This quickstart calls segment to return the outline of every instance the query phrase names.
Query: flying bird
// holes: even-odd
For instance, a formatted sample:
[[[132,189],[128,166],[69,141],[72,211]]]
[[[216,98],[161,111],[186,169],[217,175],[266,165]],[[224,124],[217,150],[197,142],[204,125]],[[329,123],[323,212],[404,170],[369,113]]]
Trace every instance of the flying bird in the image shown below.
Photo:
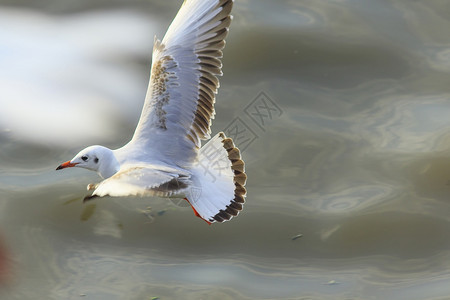
[[[121,148],[113,150],[97,145],[88,147],[78,153],[73,159],[58,166],[57,170],[73,167],[79,167],[97,172],[104,180],[97,184],[88,184],[88,190],[93,190],[92,194],[85,197],[85,201],[96,197],[145,196],[153,196],[184,199],[188,201],[196,215],[208,223],[227,221],[238,215],[243,208],[246,194],[245,184],[246,180],[245,165],[231,138],[227,138],[222,131],[210,139],[212,121],[215,114],[214,105],[219,83],[217,76],[222,75],[222,52],[232,19],[231,12],[234,0],[185,0],[175,18],[169,27],[162,41],[155,39],[152,58],[151,74],[148,88],[139,122],[131,140]],[[202,147],[201,140],[211,139]]]

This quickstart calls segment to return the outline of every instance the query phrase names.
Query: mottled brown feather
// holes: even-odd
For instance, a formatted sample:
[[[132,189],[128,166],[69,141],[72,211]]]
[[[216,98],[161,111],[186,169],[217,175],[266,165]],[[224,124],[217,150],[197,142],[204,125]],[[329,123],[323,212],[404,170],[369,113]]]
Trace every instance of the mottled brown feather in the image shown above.
[[[241,211],[243,209],[243,205],[239,203],[235,202],[232,202],[229,206],[239,211]]]
[[[234,148],[228,151],[228,158],[231,160],[239,160],[240,158],[240,152],[238,148]]]

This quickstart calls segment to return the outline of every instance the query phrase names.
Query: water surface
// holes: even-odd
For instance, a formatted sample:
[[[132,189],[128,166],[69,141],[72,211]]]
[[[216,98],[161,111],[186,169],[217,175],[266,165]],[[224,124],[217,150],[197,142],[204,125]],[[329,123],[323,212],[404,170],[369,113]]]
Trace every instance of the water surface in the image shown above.
[[[247,165],[248,197],[244,212],[231,222],[206,226],[186,205],[157,198],[109,198],[82,205],[86,185],[100,179],[86,170],[53,171],[57,165],[92,143],[118,148],[130,138],[139,117],[148,78],[153,35],[161,37],[182,1],[106,2],[66,1],[57,5],[48,0],[35,3],[1,1],[0,12],[0,220],[1,252],[8,256],[7,275],[3,280],[2,299],[196,299],[444,299],[449,296],[450,164],[450,32],[449,6],[446,1],[301,1],[237,0],[224,58],[224,75],[216,106],[213,133],[244,125],[249,131],[238,139]],[[265,117],[252,114],[260,103],[268,103],[273,110],[259,108]]]

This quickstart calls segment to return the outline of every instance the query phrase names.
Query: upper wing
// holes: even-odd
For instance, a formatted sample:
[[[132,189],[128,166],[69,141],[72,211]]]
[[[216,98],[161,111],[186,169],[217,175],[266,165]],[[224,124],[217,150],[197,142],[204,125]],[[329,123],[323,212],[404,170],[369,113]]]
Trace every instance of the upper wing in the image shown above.
[[[138,147],[150,155],[170,164],[186,167],[195,160],[200,144],[200,139],[209,138],[211,120],[214,116],[214,104],[219,82],[216,76],[222,74],[221,70],[222,64],[220,60],[231,20],[230,14],[234,0],[185,0],[181,8],[169,28],[162,42],[155,40],[150,82],[141,116],[132,140],[130,144]]]

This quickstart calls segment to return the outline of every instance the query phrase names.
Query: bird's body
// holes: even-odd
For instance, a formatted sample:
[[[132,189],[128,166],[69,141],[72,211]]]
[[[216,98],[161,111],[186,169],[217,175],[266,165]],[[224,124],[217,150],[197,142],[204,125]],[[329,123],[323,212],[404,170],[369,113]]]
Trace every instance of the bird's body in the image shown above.
[[[91,146],[78,153],[72,160],[60,165],[57,169],[75,166],[97,171],[105,180],[95,185],[91,184],[87,187],[94,190],[93,194],[85,198],[109,196],[152,196],[185,198],[191,205],[197,215],[209,223],[226,221],[237,215],[242,209],[246,192],[245,187],[246,177],[243,163],[238,149],[234,146],[233,142],[222,133],[218,134],[202,147],[201,140],[210,138],[210,125],[215,113],[214,109],[215,95],[219,86],[218,76],[222,74],[220,60],[231,20],[230,14],[233,0],[186,0],[168,30],[162,42],[155,39],[150,81],[144,105],[138,125],[130,142],[118,149],[112,150],[102,146]]]

